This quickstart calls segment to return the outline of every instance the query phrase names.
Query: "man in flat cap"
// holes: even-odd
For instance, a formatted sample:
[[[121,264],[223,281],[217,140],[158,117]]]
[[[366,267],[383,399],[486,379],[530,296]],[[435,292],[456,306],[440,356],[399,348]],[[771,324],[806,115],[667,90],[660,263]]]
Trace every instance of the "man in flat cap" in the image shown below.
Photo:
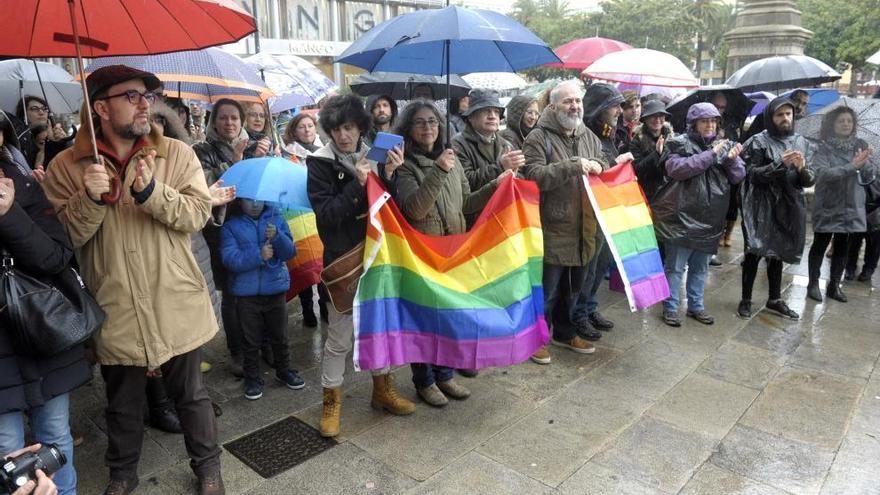
[[[164,137],[150,125],[150,109],[162,85],[153,74],[117,64],[94,71],[86,80],[92,108],[82,112],[83,124],[75,137],[74,146],[58,155],[49,166],[44,188],[70,235],[85,281],[108,316],[95,339],[95,351],[106,386],[108,447],[105,458],[111,474],[105,495],[128,495],[138,484],[137,468],[143,439],[143,409],[147,374],[160,370],[169,396],[179,415],[192,468],[198,478],[200,494],[225,494],[221,475],[215,416],[199,368],[201,360],[200,346],[213,338],[218,328],[204,280],[190,249],[190,234],[200,230],[210,217],[211,199],[200,163],[192,149],[180,141]],[[95,163],[86,117],[93,119],[101,163]]]

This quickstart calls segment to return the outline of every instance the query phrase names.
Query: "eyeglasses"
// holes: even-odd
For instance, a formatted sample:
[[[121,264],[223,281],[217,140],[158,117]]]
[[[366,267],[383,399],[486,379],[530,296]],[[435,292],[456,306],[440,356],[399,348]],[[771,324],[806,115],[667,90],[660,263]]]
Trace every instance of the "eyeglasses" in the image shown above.
[[[130,104],[135,105],[139,104],[141,97],[150,104],[154,103],[158,97],[157,93],[149,91],[144,93],[134,90],[129,90],[122,93],[114,95],[109,95],[101,98],[97,98],[97,100],[105,100],[125,96]]]
[[[167,122],[165,118],[160,116],[154,116],[152,119],[153,122],[163,127],[167,127]]]
[[[255,119],[264,119],[266,118],[266,114],[264,113],[252,112],[248,112],[246,115],[247,117]]]
[[[28,111],[33,112],[41,113],[45,113],[49,111],[49,108],[46,106],[29,106],[27,109]]]
[[[436,119],[430,119],[426,120],[422,119],[417,119],[413,121],[413,127],[429,128],[427,127],[433,128],[437,128],[440,122]]]

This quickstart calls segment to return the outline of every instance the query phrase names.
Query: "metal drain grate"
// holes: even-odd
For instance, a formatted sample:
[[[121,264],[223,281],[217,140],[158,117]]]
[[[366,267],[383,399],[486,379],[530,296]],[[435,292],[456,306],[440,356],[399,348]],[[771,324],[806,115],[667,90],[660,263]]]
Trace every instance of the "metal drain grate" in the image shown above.
[[[224,445],[225,449],[263,477],[270,478],[307,460],[336,445],[335,440],[322,437],[318,430],[293,417],[289,417]]]

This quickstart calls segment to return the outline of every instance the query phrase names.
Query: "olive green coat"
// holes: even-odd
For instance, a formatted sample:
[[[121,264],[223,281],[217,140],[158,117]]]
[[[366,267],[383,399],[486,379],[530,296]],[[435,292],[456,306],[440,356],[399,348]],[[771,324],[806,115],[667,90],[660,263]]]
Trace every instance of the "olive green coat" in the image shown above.
[[[505,152],[505,145],[509,150],[514,148],[496,132],[494,142],[488,143],[484,141],[469,124],[464,131],[452,138],[452,146],[458,159],[461,163],[466,177],[472,190],[477,190],[497,178],[504,170],[500,162],[501,157]]]

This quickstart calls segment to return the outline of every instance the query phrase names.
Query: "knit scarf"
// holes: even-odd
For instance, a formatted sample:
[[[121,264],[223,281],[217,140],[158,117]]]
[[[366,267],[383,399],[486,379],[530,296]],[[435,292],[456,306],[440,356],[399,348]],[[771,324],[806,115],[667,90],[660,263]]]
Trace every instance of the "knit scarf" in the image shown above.
[[[834,136],[827,138],[827,143],[832,147],[837,150],[845,152],[850,153],[854,152],[857,144],[858,144],[858,140],[854,134],[850,136],[843,138]]]
[[[357,176],[356,165],[359,155],[364,152],[369,150],[367,146],[361,141],[354,152],[342,152],[332,140],[329,146],[337,160],[345,169],[355,176]],[[375,173],[377,168],[375,163],[371,161],[371,167]]]

